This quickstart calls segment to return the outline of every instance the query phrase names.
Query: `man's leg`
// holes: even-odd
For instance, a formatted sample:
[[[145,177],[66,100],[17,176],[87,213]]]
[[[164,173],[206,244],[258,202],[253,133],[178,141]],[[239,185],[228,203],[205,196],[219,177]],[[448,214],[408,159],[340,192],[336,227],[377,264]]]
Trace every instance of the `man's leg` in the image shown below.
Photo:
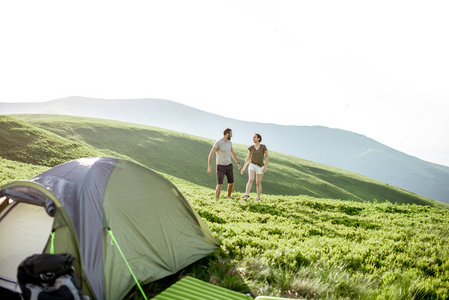
[[[233,168],[232,164],[231,164],[226,167],[226,177],[228,182],[227,193],[228,193],[227,197],[230,198],[232,197],[232,195],[234,184],[234,179]]]
[[[216,189],[216,200],[218,200],[220,196],[222,185],[223,184],[217,184]]]
[[[227,191],[228,195],[226,196],[230,197],[232,196],[233,186],[234,188],[234,183],[228,183]]]
[[[224,166],[220,165],[217,165],[216,171],[217,177],[216,195],[216,200],[218,200],[219,199],[222,187],[225,174],[226,171],[225,170]]]

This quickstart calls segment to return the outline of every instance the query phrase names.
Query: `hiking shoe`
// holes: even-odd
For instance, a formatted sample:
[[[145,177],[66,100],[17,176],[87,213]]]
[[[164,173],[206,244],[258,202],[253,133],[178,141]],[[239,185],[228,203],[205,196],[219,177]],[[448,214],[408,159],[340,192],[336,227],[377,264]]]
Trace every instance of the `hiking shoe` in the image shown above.
[[[245,200],[247,200],[249,197],[248,193],[247,195],[246,193],[243,198]]]
[[[256,200],[259,201],[260,199],[260,197],[257,197]]]
[[[233,199],[233,197],[231,196],[227,196],[228,199]]]

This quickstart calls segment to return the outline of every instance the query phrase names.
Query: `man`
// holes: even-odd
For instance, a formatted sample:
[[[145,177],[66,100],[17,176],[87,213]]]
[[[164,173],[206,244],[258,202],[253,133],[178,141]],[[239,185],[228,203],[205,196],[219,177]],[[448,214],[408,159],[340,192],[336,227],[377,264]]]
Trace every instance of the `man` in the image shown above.
[[[234,185],[234,180],[233,167],[231,159],[231,154],[232,157],[238,165],[238,169],[241,169],[241,165],[237,158],[232,146],[231,140],[232,134],[232,130],[228,128],[223,131],[223,137],[215,142],[210,152],[208,159],[208,174],[212,174],[211,164],[214,154],[216,154],[216,174],[217,178],[216,195],[216,200],[218,200],[220,196],[221,190],[223,184],[224,176],[226,176],[228,184],[227,191],[227,197],[232,199],[232,193]]]

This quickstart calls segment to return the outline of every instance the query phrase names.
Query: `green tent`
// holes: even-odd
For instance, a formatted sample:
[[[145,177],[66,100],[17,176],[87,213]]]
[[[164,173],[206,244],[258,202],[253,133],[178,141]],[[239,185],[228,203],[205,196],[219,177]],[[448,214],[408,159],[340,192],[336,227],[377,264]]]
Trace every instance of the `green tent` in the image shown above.
[[[16,281],[17,267],[24,258],[36,253],[71,253],[75,258],[75,270],[84,294],[94,299],[121,299],[136,285],[135,280],[143,284],[154,281],[174,273],[214,251],[218,245],[212,234],[198,214],[173,184],[158,174],[145,167],[122,159],[98,157],[73,160],[55,167],[37,176],[29,181],[16,181],[0,187],[0,287],[20,292]]]

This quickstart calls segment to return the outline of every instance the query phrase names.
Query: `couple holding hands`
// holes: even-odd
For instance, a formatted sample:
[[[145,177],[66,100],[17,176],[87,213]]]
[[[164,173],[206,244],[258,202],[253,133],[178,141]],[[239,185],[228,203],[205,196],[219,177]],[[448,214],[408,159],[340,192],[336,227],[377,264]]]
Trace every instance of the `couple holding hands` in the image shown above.
[[[243,173],[249,163],[249,175],[245,193],[244,200],[248,200],[254,179],[256,178],[257,195],[256,200],[260,200],[262,189],[262,185],[261,184],[263,175],[267,172],[267,169],[269,158],[267,147],[263,144],[261,144],[262,138],[261,134],[255,133],[253,136],[253,144],[248,149],[248,154],[244,164],[243,169],[238,159],[231,144],[232,131],[229,127],[223,131],[223,137],[215,142],[210,152],[208,159],[208,173],[212,174],[211,166],[213,157],[216,153],[216,173],[217,177],[216,196],[216,200],[219,200],[221,189],[223,184],[224,176],[226,176],[228,184],[227,191],[227,197],[232,199],[232,193],[234,185],[234,180],[233,167],[231,161],[231,157],[237,162],[241,175]],[[265,165],[263,161],[265,155]]]

